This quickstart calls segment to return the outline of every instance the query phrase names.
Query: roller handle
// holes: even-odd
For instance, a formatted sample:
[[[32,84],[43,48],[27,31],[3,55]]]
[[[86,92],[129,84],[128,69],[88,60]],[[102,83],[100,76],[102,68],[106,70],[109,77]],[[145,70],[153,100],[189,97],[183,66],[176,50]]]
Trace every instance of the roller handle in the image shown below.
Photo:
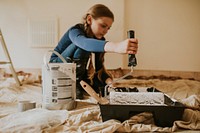
[[[135,56],[135,54],[129,54],[128,57],[128,66],[130,67],[131,66],[135,67],[137,64],[137,60]],[[135,38],[135,34],[133,30],[130,30],[127,32],[128,38]]]

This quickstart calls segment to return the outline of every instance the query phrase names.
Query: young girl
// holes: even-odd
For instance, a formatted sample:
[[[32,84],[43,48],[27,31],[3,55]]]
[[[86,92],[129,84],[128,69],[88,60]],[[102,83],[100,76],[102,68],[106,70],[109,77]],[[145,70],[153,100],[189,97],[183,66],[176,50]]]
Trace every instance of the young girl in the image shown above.
[[[77,68],[76,69],[76,98],[81,99],[83,98],[83,90],[80,84],[80,81],[83,80],[90,84],[94,90],[98,93],[104,94],[104,86],[112,82],[112,78],[107,72],[104,66],[104,52],[112,52],[124,54],[124,53],[131,54],[136,54],[138,47],[138,43],[137,39],[127,39],[121,42],[114,42],[106,41],[104,37],[108,31],[111,27],[114,20],[114,16],[110,9],[104,5],[100,4],[96,4],[90,8],[86,14],[83,18],[83,23],[77,24],[69,29],[64,35],[59,42],[57,46],[54,50],[61,54],[68,62],[72,62],[76,63]],[[50,62],[63,62],[54,54],[52,54]],[[92,68],[91,57],[91,53],[94,53],[95,64]],[[89,60],[90,64],[88,68],[86,68]]]

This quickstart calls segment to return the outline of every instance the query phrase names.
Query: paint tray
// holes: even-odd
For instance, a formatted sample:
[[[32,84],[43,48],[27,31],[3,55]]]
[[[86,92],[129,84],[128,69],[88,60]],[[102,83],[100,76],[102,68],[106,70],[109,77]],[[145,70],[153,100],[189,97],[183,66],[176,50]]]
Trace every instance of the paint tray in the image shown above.
[[[122,122],[137,114],[144,112],[150,112],[153,114],[154,120],[155,125],[161,127],[172,127],[174,122],[174,121],[181,120],[185,107],[182,103],[175,101],[171,99],[166,95],[164,95],[165,98],[164,103],[166,104],[162,105],[117,105],[107,104],[103,105],[99,104],[102,118],[103,121],[111,120],[109,119],[114,119],[118,120]],[[156,90],[154,91],[158,91],[158,92],[160,91]]]

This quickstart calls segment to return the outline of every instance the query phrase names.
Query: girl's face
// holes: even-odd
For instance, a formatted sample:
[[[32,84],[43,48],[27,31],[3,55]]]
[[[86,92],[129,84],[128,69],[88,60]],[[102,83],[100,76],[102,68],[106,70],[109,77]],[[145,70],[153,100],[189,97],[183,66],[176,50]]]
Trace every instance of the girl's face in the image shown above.
[[[105,36],[108,31],[112,25],[113,21],[112,18],[106,17],[100,17],[96,19],[95,19],[90,16],[88,19],[88,24],[89,24],[94,35],[97,39],[100,39]]]

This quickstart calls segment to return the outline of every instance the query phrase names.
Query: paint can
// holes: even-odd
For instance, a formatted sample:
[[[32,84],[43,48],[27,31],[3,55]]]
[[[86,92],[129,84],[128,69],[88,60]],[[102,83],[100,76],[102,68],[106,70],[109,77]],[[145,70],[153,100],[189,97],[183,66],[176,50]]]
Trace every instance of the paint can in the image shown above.
[[[66,61],[58,52],[49,50],[51,51],[47,51],[49,52],[55,53],[63,62],[64,63],[47,63],[46,59],[47,55],[47,53],[44,57],[44,64],[42,67],[42,90],[43,96],[42,107],[47,109],[54,110],[64,109],[71,110],[75,108],[76,106],[76,100],[75,102],[76,96],[76,64],[74,63],[67,63]]]

